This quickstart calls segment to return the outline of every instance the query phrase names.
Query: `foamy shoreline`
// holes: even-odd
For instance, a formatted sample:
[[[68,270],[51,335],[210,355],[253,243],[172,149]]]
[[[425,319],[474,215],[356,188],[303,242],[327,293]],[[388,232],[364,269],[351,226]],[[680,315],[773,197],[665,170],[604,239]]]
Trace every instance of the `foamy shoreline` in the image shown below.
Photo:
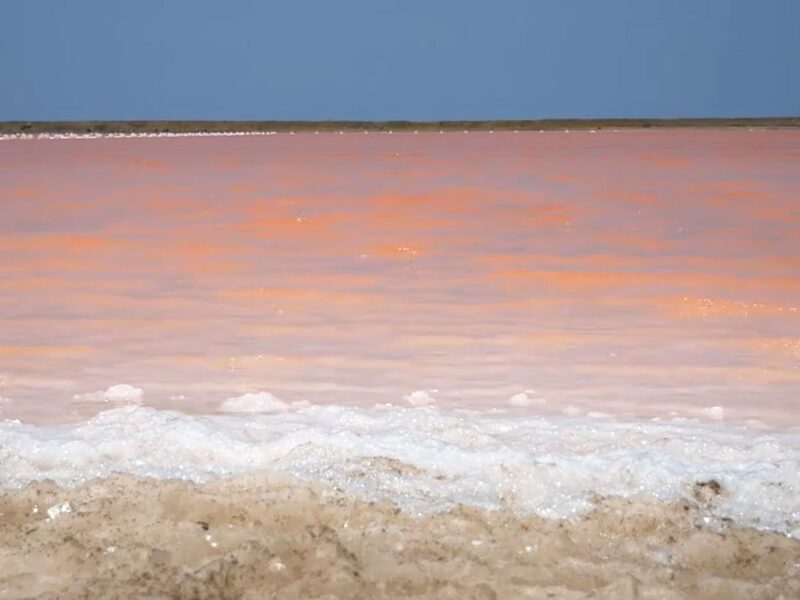
[[[351,406],[287,404],[273,397],[228,401],[229,414],[194,415],[133,405],[107,410],[84,422],[39,427],[8,420],[0,423],[0,488],[15,489],[46,479],[67,487],[121,474],[160,479],[181,479],[198,483],[268,472],[294,477],[313,485],[330,485],[365,501],[388,501],[419,515],[445,511],[461,504],[559,519],[589,514],[597,497],[647,497],[664,502],[687,501],[710,495],[708,507],[709,524],[729,522],[800,537],[800,432],[763,432],[717,423],[631,422],[581,417],[552,417],[451,411],[433,407],[378,406],[370,410]]]
[[[228,414],[191,415],[132,404],[103,412],[84,422],[39,427],[10,420],[0,422],[0,594],[8,599],[41,598],[211,597],[491,599],[539,597],[561,600],[659,598],[718,600],[795,597],[800,591],[800,507],[797,496],[800,455],[799,432],[759,432],[720,423],[623,422],[585,417],[543,417],[444,410],[435,406],[358,408],[287,403],[267,393],[230,398],[219,407]],[[108,403],[141,401],[140,389],[119,385],[102,393]]]

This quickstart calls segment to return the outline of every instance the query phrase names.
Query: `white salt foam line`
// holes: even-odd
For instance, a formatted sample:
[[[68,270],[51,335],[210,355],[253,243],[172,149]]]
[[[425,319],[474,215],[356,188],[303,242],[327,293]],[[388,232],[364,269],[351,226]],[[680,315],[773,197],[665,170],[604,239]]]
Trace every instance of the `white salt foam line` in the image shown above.
[[[764,433],[718,423],[621,422],[580,417],[548,417],[448,412],[432,406],[415,407],[383,406],[367,409],[344,406],[312,406],[284,403],[278,399],[256,394],[228,400],[226,409],[249,414],[195,416],[133,405],[103,412],[88,421],[66,425],[39,427],[12,421],[0,422],[0,487],[15,488],[46,478],[67,486],[116,473],[204,481],[210,478],[271,470],[330,484],[365,499],[387,499],[416,512],[440,510],[462,503],[492,508],[504,507],[554,518],[565,518],[591,510],[593,496],[644,496],[665,500],[693,498],[696,483],[716,481],[723,492],[709,504],[709,516],[788,533],[800,528],[800,432]]]

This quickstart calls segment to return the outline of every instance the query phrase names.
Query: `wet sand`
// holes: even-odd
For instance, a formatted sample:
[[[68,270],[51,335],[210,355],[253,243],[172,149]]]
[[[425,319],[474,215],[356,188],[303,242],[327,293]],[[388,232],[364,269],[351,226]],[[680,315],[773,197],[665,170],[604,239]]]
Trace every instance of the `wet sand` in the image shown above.
[[[625,598],[716,599],[797,598],[800,594],[800,542],[785,535],[705,522],[704,507],[723,491],[710,484],[696,488],[695,500],[666,503],[649,500],[598,498],[596,510],[576,520],[558,521],[466,507],[432,515],[412,515],[388,503],[366,503],[330,489],[262,476],[195,484],[118,476],[66,490],[46,481],[0,495],[0,596],[4,598],[438,598],[481,599],[504,598]]]

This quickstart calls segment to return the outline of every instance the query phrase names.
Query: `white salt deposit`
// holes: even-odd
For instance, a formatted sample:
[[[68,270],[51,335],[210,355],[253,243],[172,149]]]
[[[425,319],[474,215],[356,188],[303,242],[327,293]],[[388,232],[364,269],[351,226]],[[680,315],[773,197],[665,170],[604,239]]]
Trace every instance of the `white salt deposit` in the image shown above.
[[[141,389],[128,384],[117,384],[111,386],[105,390],[83,394],[75,395],[74,400],[84,402],[98,402],[115,403],[138,404],[142,402],[145,392]]]
[[[222,412],[239,413],[265,413],[283,411],[289,409],[290,405],[272,394],[268,392],[257,392],[255,393],[249,393],[236,397],[226,399],[221,406]]]
[[[143,390],[127,384],[119,384],[108,387],[104,394],[104,398],[108,401],[116,401],[141,402],[144,395]]]
[[[436,390],[417,390],[403,397],[412,406],[418,407],[432,405],[436,403],[435,398],[430,394],[436,392]]]
[[[279,131],[211,131],[207,132],[156,132],[102,133],[97,132],[87,133],[26,133],[0,134],[0,141],[10,140],[53,139],[67,140],[82,139],[118,138],[122,139],[135,138],[157,138],[190,137],[229,137],[252,136],[263,136],[278,135]]]
[[[64,502],[53,506],[47,509],[47,514],[49,519],[53,520],[62,515],[67,514],[72,512],[72,508],[69,502]]]
[[[701,414],[715,420],[720,420],[724,419],[725,413],[723,408],[719,406],[712,406],[701,410]]]
[[[732,518],[738,523],[790,533],[800,529],[800,430],[769,433],[716,422],[697,423],[664,421],[623,422],[585,417],[542,417],[494,413],[450,412],[431,406],[405,408],[386,405],[370,409],[340,406],[287,406],[264,392],[231,399],[258,410],[248,415],[190,415],[138,406],[125,406],[100,413],[88,421],[58,426],[33,426],[10,420],[0,422],[0,487],[17,488],[35,480],[50,479],[65,486],[116,473],[204,481],[217,476],[274,471],[329,484],[368,500],[389,499],[412,511],[440,510],[462,503],[486,507],[503,507],[563,519],[591,509],[593,496],[647,496],[667,500],[683,498],[695,503],[696,483],[714,480],[723,492],[709,500],[708,515],[711,519]],[[281,406],[281,410],[262,412],[263,407]]]
[[[526,407],[544,403],[546,399],[536,396],[534,391],[530,390],[527,390],[523,392],[515,394],[509,398],[508,402],[511,406],[522,407]]]

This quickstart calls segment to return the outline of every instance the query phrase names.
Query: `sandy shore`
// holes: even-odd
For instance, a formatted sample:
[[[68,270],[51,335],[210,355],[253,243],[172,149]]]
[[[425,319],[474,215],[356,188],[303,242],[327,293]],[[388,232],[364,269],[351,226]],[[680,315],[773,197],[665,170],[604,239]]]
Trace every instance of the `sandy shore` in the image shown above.
[[[560,522],[464,507],[444,513],[420,516],[408,514],[387,503],[366,503],[333,491],[290,481],[250,477],[199,485],[119,476],[68,490],[47,482],[0,494],[0,598],[406,598],[664,598],[743,599],[800,597],[800,541],[782,535],[727,525],[720,531],[704,524],[704,501],[713,501],[714,489],[699,490],[696,502],[667,503],[598,498],[596,511],[577,520]]]

